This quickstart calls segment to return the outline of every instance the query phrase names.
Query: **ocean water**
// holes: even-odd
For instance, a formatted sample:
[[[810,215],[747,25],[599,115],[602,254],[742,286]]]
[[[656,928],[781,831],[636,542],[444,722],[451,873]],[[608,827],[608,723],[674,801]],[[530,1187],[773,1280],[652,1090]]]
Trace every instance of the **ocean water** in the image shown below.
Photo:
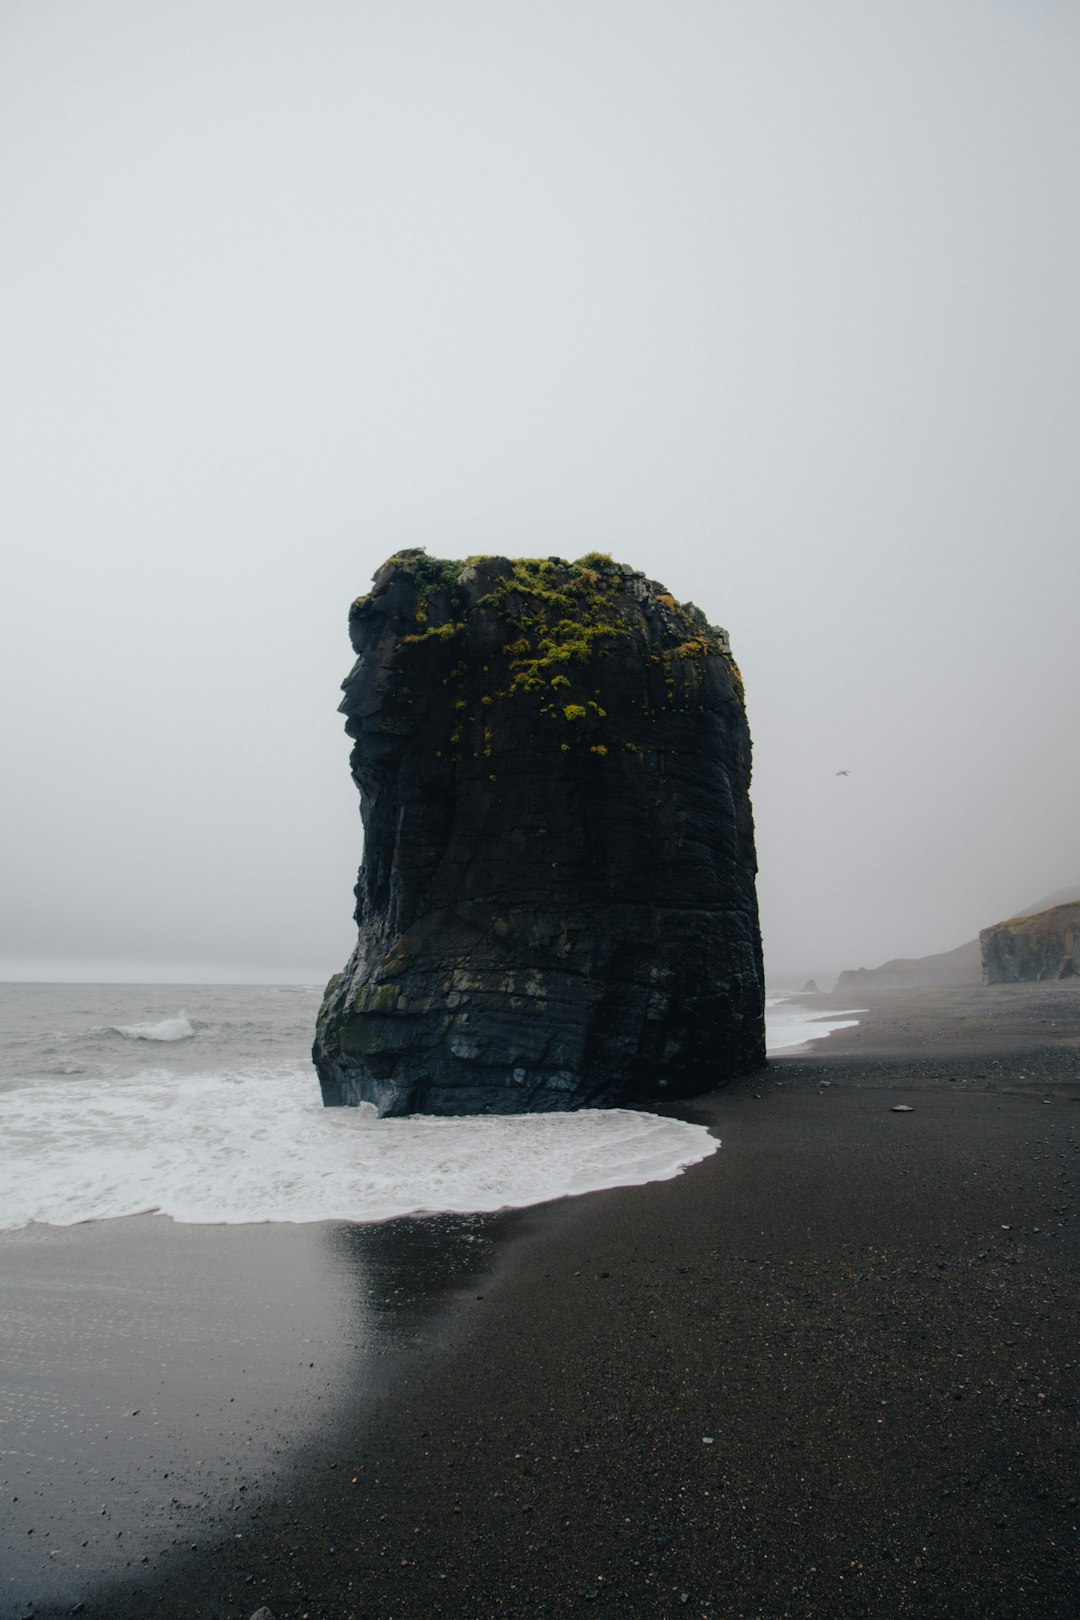
[[[488,1211],[523,1206],[571,1194],[670,1177],[718,1149],[719,1142],[700,1126],[629,1110],[587,1110],[576,1113],[495,1118],[378,1120],[373,1109],[324,1109],[308,1054],[322,987],[0,985],[0,1230],[34,1221],[58,1225],[156,1211],[187,1223],[378,1221],[405,1214]]]
[[[809,1043],[826,1037],[835,1031],[851,1027],[858,1024],[863,1009],[833,1010],[823,1013],[806,1004],[805,998],[795,993],[778,992],[767,997],[766,1006],[767,1049],[770,1055],[803,1048]]]
[[[16,1229],[32,1222],[59,1225],[153,1212],[191,1223],[377,1221],[408,1214],[494,1211],[603,1188],[666,1179],[717,1150],[719,1142],[702,1126],[627,1109],[495,1118],[378,1120],[373,1109],[324,1109],[308,1054],[322,987],[4,984],[0,997],[0,1229]],[[775,1001],[768,1014],[780,1048],[825,1031],[793,1005]]]

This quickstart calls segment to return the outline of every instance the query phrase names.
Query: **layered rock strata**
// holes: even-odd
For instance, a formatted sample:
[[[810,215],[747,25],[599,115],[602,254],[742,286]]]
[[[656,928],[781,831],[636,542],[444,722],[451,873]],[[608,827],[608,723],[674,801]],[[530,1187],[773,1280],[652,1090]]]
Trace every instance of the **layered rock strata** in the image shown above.
[[[750,745],[741,681],[724,632],[642,575],[595,553],[576,562],[485,557],[454,564],[408,550],[388,560],[349,615],[356,665],[345,682],[343,703],[364,827],[364,859],[356,889],[357,946],[344,971],[330,981],[320,1013],[313,1055],[327,1105],[374,1103],[382,1114],[543,1111],[635,1103],[699,1093],[764,1063],[764,992],[749,787]]]
[[[980,931],[984,983],[990,984],[1072,978],[1080,971],[1077,949],[1080,938],[1080,902],[1056,906],[1026,917],[1017,917]]]

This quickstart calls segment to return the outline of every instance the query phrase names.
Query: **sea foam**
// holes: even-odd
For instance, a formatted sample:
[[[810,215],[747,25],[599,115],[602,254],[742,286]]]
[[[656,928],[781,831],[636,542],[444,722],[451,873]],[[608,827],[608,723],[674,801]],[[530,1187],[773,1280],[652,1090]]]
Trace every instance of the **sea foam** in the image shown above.
[[[155,1022],[144,1022],[127,1025],[118,1025],[110,1026],[110,1031],[129,1039],[165,1042],[170,1042],[192,1038],[195,1034],[195,1028],[185,1011],[177,1015]]]
[[[720,1143],[702,1126],[625,1109],[498,1117],[377,1119],[372,1108],[325,1109],[312,1071],[289,1065],[182,1074],[164,1067],[88,1081],[41,1080],[0,1094],[0,1228],[13,1229],[33,1221],[61,1225],[155,1211],[189,1223],[344,1220],[372,1222],[409,1214],[494,1211],[605,1188],[667,1179],[716,1151]]]
[[[821,1012],[803,1002],[779,994],[767,996],[765,1010],[767,1051],[770,1056],[780,1051],[796,1049],[823,1038],[836,1031],[857,1025],[864,1009],[851,1009]]]

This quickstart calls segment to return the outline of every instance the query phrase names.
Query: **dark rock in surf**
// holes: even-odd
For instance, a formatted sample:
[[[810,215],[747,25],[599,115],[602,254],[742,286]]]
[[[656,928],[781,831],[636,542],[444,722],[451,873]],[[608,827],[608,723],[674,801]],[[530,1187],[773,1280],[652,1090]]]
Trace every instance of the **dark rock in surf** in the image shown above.
[[[358,944],[345,970],[330,981],[319,1016],[313,1055],[327,1105],[374,1103],[382,1114],[520,1112],[635,1103],[699,1093],[764,1063],[764,993],[749,788],[750,744],[740,679],[724,632],[640,574],[595,553],[576,562],[478,557],[463,566],[408,550],[388,560],[349,616],[356,661],[342,702],[365,830],[364,862],[356,889]]]

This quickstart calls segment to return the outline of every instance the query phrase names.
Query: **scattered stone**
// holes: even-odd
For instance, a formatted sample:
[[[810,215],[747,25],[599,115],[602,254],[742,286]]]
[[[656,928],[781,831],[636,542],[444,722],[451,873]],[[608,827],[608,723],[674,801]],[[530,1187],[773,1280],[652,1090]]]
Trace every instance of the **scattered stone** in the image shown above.
[[[911,1105],[899,1104],[897,1105],[893,1105],[891,1111],[901,1113],[911,1112],[914,1111]]]
[[[268,1607],[262,1606],[250,1616],[250,1620],[275,1620],[273,1613]]]

